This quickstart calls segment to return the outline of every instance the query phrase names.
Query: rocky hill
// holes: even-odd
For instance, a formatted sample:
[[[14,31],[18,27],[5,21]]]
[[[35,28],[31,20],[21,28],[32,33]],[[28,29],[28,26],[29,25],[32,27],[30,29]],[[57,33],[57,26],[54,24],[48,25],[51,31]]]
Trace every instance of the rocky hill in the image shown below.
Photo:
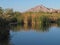
[[[51,13],[52,12],[56,13],[60,13],[60,10],[55,9],[51,8],[48,8],[42,5],[39,5],[35,7],[28,10],[26,11],[29,12],[47,12]]]

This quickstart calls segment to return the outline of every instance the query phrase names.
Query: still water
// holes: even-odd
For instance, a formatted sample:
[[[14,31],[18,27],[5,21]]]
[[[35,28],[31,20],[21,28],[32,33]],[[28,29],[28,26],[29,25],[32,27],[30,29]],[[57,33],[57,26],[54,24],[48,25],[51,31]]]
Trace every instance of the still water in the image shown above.
[[[9,32],[9,36],[6,40],[0,41],[0,45],[60,45],[60,26],[56,24],[51,24],[49,25],[44,26],[38,25],[34,25],[30,26],[24,25],[25,26],[15,25],[13,26],[12,24],[11,28],[9,29],[10,31]]]

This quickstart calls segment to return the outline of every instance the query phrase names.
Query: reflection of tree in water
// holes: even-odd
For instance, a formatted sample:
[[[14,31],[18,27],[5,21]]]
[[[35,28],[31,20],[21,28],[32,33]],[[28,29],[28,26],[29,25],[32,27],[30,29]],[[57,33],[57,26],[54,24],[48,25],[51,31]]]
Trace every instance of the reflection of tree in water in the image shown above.
[[[21,25],[11,25],[10,28],[10,30],[15,31],[19,31],[24,28],[23,27],[22,25]]]
[[[60,23],[57,23],[58,27],[60,27]]]
[[[50,23],[46,24],[42,23],[43,24],[31,24],[30,26],[27,24],[22,25],[24,26],[20,25],[17,25],[13,26],[12,24],[11,29],[13,31],[28,31],[33,30],[37,32],[48,32],[50,27],[60,27],[60,24],[56,23]]]
[[[12,31],[22,31],[20,30],[24,31],[22,30],[27,31],[31,30],[29,29],[36,31],[42,31],[42,32],[46,31],[46,32],[50,30],[48,30],[50,26],[50,24],[46,25],[47,24],[32,24],[30,27],[28,24],[24,24],[24,26],[19,25],[15,26],[12,25],[11,28]]]
[[[7,27],[0,27],[0,45],[11,45],[9,44],[10,38],[9,28]]]
[[[49,31],[50,25],[51,24],[40,24],[39,30],[43,31],[43,32],[47,31],[45,32]]]

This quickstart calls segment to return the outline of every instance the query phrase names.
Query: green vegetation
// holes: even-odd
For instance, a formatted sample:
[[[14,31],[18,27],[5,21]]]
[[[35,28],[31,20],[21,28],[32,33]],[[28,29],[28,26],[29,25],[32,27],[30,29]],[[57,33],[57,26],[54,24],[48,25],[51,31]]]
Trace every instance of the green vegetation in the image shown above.
[[[5,24],[6,22],[6,24],[10,23],[21,24],[42,24],[46,25],[53,22],[54,23],[55,22],[56,23],[60,23],[60,13],[50,13],[46,12],[48,13],[40,12],[29,12],[21,13],[17,11],[15,11],[12,9],[6,8],[8,9],[2,9],[4,8],[0,7],[0,25],[4,23]]]
[[[40,18],[41,24],[45,24],[45,25],[49,23],[50,23],[50,18],[49,20],[48,16],[45,16],[44,15],[40,16]]]
[[[6,8],[8,9],[2,9],[4,8],[0,7],[0,25],[4,25],[3,26],[8,24],[11,23],[17,23],[18,17],[20,17],[21,13],[16,11],[13,11],[13,9]]]
[[[28,21],[27,19],[29,19],[30,16],[32,21],[32,22],[37,23],[42,23],[46,24],[51,23],[55,23],[59,22],[60,21],[59,18],[60,20],[60,13],[50,13],[46,12],[48,13],[38,12],[25,12],[27,13],[23,13],[22,17],[24,15],[25,18],[28,18],[26,19],[27,21],[25,22],[29,22]],[[27,17],[25,17],[25,16],[26,16]],[[24,18],[24,20],[25,20],[25,19]],[[59,20],[59,21],[58,21],[58,20]]]
[[[25,29],[23,30],[27,30],[26,31],[30,29],[30,28],[35,30],[36,31],[44,31],[42,32],[46,31],[50,31],[48,30],[49,28],[51,23],[54,23],[58,25],[59,27],[60,25],[60,13],[50,13],[46,12],[48,13],[40,12],[29,12],[21,13],[17,11],[15,11],[12,9],[6,8],[8,9],[2,9],[4,8],[0,7],[0,27],[2,28],[3,27],[7,29],[7,27],[11,28],[11,30],[15,31]],[[3,31],[3,34],[7,35],[6,34],[4,29],[4,32],[2,29],[1,33],[1,35]],[[11,25],[10,26],[10,24],[11,24]],[[14,25],[13,26],[13,24],[14,24]],[[17,27],[17,25],[18,25],[18,26]],[[14,27],[16,28],[13,28]],[[7,33],[7,30],[6,31]]]

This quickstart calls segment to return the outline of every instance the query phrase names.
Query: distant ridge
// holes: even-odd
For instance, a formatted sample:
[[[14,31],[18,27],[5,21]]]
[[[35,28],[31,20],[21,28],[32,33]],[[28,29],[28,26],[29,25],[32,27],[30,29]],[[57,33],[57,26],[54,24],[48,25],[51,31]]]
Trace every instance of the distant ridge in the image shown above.
[[[48,8],[42,5],[39,5],[26,11],[27,12],[49,12],[60,13],[60,10],[55,9],[51,8]]]

